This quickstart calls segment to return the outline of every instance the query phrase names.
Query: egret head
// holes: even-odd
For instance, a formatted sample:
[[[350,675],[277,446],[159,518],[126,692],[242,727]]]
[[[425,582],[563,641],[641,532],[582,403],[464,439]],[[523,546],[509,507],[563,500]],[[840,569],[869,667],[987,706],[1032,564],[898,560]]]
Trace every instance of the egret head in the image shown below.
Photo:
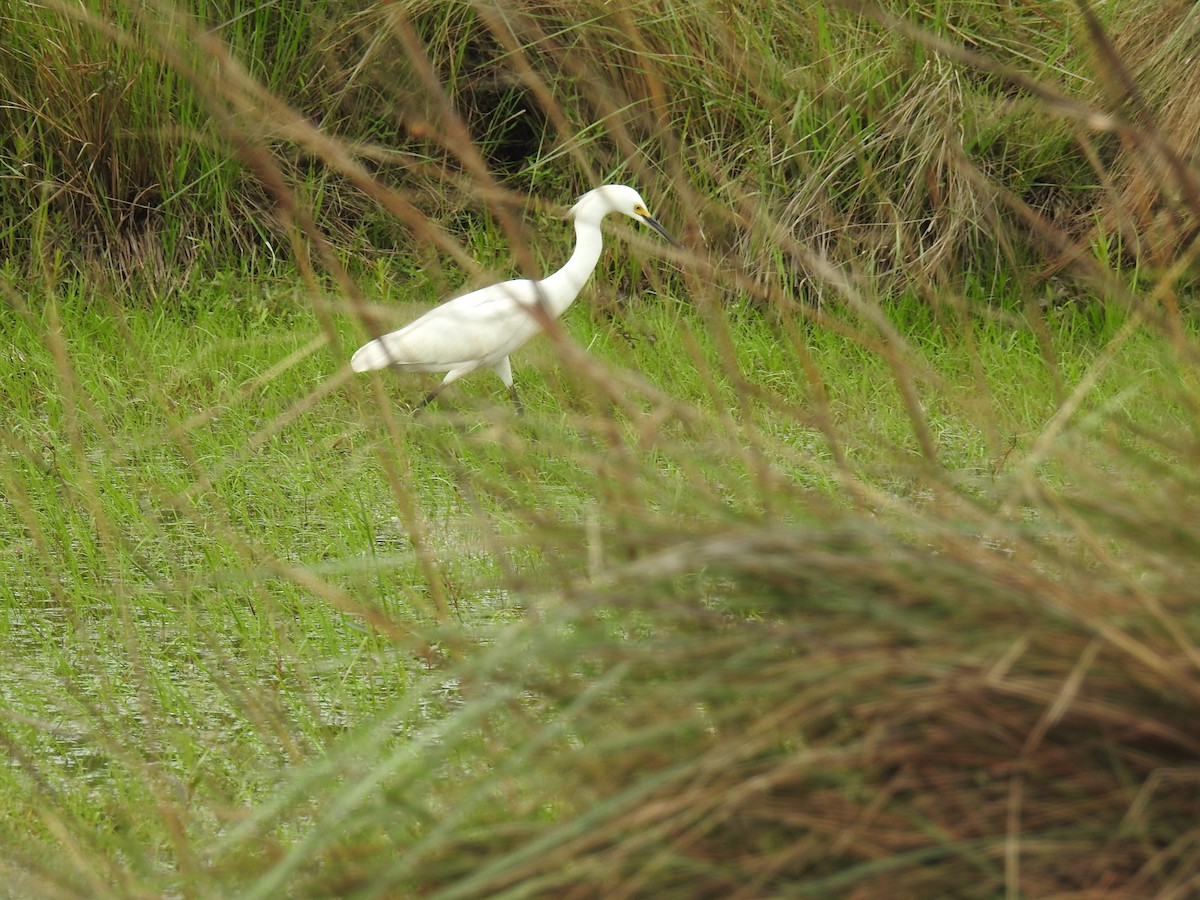
[[[674,246],[681,246],[649,212],[645,202],[637,191],[630,187],[623,185],[610,184],[594,189],[583,195],[567,213],[568,218],[581,219],[586,218],[597,221],[611,212],[622,213],[651,227]]]

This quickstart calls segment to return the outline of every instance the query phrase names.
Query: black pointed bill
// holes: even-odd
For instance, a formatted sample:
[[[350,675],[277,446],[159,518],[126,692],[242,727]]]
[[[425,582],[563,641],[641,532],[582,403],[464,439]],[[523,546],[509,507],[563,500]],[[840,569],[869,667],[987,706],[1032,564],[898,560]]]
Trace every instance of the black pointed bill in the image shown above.
[[[678,248],[682,248],[682,245],[668,233],[666,229],[655,219],[651,216],[643,213],[639,215],[640,219],[646,224],[656,231],[671,244]]]

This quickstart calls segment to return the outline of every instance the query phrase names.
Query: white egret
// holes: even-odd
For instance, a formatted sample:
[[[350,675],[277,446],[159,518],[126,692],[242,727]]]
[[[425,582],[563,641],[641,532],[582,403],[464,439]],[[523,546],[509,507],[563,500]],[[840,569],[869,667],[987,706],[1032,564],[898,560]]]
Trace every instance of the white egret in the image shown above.
[[[597,264],[602,250],[601,220],[611,212],[622,213],[651,227],[674,245],[679,245],[651,214],[637,191],[624,185],[605,185],[585,193],[566,214],[575,221],[577,244],[571,257],[561,269],[541,280],[517,279],[489,286],[449,300],[400,329],[370,341],[353,354],[350,367],[357,373],[389,367],[412,372],[447,372],[444,379],[415,409],[420,410],[452,382],[478,369],[489,368],[501,377],[519,411],[522,407],[513,383],[509,355],[542,330],[535,312],[540,303],[545,314],[556,319],[571,305]]]

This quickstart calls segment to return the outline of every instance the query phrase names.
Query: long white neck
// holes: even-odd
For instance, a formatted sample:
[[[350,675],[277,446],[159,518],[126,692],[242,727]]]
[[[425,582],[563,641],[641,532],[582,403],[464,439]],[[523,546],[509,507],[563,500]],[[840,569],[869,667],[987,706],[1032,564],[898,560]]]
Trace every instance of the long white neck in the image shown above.
[[[575,226],[577,243],[574,252],[566,264],[556,272],[539,282],[547,309],[553,317],[561,316],[576,298],[597,264],[603,245],[600,224],[603,214],[596,215],[589,210],[576,215]]]

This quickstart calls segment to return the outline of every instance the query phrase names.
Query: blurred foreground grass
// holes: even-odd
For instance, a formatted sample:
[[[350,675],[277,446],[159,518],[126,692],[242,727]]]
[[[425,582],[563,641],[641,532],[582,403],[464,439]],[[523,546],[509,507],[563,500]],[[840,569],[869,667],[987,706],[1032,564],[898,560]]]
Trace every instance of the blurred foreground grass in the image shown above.
[[[0,738],[0,892],[13,896],[867,897],[1190,896],[1200,890],[1198,393],[1194,271],[1200,206],[1187,61],[1196,21],[1186,4],[1027,4],[574,5],[58,2],[13,5],[0,58],[0,244],[6,252],[0,318]],[[543,271],[562,261],[571,231],[555,218],[581,188],[612,180],[634,183],[687,248],[675,253],[618,227],[583,301],[513,362],[530,415],[519,420],[489,375],[461,381],[415,423],[406,408],[430,386],[421,376],[350,377],[343,362],[357,342],[492,272]]]
[[[341,378],[305,296],[253,282],[198,301],[187,318],[119,306],[81,282],[28,301],[12,295],[0,392],[6,404],[0,592],[5,657],[2,739],[12,760],[0,783],[9,883],[38,894],[373,895],[442,889],[446,897],[548,894],[719,896],[880,892],[993,896],[1017,878],[1031,893],[1110,880],[1164,890],[1193,883],[1190,814],[1198,676],[1195,379],[1154,334],[1064,311],[1048,325],[1054,368],[1028,329],[979,321],[964,335],[915,304],[888,311],[902,333],[938,455],[926,458],[888,364],[833,328],[809,330],[804,349],[817,381],[801,381],[786,334],[761,311],[726,309],[718,324],[682,300],[632,303],[614,319],[577,307],[564,325],[589,352],[584,366],[543,338],[518,356],[529,416],[516,421],[497,382],[471,378],[414,424],[402,408],[424,390],[420,377],[386,377],[377,395]],[[1085,399],[1046,445],[1065,387],[1092,382]],[[644,378],[619,401],[595,378]]]

